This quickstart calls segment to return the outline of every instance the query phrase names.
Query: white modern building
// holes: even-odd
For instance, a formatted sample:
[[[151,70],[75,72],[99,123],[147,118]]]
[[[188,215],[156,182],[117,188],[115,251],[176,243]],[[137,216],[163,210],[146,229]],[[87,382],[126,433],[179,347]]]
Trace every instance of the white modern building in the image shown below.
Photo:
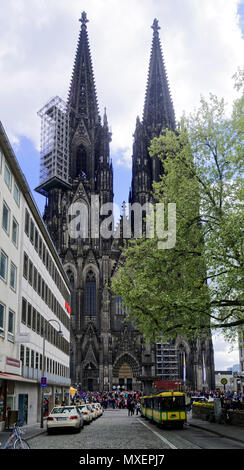
[[[0,430],[4,428],[11,411],[18,411],[18,421],[23,424],[31,424],[40,420],[41,396],[42,390],[49,403],[49,408],[56,402],[64,399],[69,394],[70,376],[70,284],[50,236],[47,230],[3,128],[0,122]],[[41,389],[41,379],[43,372],[47,380],[47,386]]]

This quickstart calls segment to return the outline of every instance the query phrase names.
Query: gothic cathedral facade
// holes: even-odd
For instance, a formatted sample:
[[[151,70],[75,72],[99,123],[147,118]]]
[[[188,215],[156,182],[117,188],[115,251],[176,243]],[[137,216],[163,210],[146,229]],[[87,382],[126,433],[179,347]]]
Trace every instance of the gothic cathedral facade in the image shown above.
[[[99,200],[100,205],[113,201],[113,169],[109,149],[111,138],[106,112],[101,120],[99,113],[88,36],[86,15],[83,11],[80,21],[81,25],[68,100],[69,112],[69,163],[67,184],[62,184],[58,177],[42,187],[40,192],[45,193],[47,201],[44,213],[44,219],[71,283],[72,288],[71,305],[71,339],[70,364],[72,385],[79,384],[81,390],[111,390],[114,386],[130,390],[150,390],[154,381],[162,379],[162,362],[166,356],[166,350],[170,352],[167,379],[183,379],[183,367],[182,362],[183,352],[186,364],[185,373],[186,383],[193,389],[201,389],[203,385],[211,389],[214,385],[213,347],[211,339],[205,340],[186,341],[182,337],[168,348],[163,344],[147,345],[141,333],[132,328],[130,324],[124,321],[125,311],[121,298],[113,296],[109,289],[110,280],[116,273],[122,261],[120,244],[117,238],[100,236],[94,237],[91,230],[91,213],[94,208],[94,200]],[[132,161],[132,181],[129,201],[143,204],[150,199],[153,181],[158,179],[162,169],[158,160],[149,158],[148,149],[151,138],[158,136],[167,128],[175,130],[175,119],[160,42],[158,20],[153,20],[153,36],[147,87],[142,121],[137,117],[134,139]],[[69,230],[70,214],[70,207],[78,207],[80,203],[88,215],[87,230],[77,237],[72,237]],[[103,216],[99,215],[100,223]],[[81,216],[80,226],[83,220]]]

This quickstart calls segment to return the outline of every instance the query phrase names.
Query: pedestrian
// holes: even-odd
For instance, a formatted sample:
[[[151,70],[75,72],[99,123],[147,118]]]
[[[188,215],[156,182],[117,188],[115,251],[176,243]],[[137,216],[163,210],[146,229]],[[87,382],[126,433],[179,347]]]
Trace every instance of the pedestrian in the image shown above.
[[[128,397],[127,402],[128,415],[129,417],[132,413],[131,400],[130,398],[129,398]]]
[[[141,405],[139,399],[136,404],[136,415],[140,414],[141,410]]]

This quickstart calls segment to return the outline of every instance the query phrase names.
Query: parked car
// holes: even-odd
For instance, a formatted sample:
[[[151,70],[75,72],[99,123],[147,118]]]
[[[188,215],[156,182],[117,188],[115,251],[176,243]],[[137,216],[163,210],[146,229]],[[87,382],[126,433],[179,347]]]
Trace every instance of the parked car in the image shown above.
[[[84,424],[83,417],[77,406],[55,406],[52,410],[47,419],[47,431],[49,435],[53,430],[63,428],[72,428],[78,431],[79,433]]]
[[[101,403],[95,403],[95,408],[96,406],[98,416],[101,416],[103,414],[103,410],[100,404]]]
[[[88,403],[90,404],[86,406],[89,406],[92,413],[93,419],[96,419],[98,416],[98,412],[96,408],[94,403]]]
[[[92,415],[92,416],[93,421],[96,417],[96,415],[95,411],[90,403],[85,405],[88,407],[86,408],[88,408]]]
[[[92,421],[93,417],[91,410],[90,410],[86,404],[82,404],[78,406],[79,411],[82,413],[84,424],[88,424]]]

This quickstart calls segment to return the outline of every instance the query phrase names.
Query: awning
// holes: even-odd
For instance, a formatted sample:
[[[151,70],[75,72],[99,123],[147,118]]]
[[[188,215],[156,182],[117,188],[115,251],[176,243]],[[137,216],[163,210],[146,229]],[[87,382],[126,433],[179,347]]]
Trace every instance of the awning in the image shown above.
[[[36,384],[37,384],[37,381],[25,378],[21,376],[5,373],[0,373],[0,379],[10,380],[14,381],[25,382]]]

